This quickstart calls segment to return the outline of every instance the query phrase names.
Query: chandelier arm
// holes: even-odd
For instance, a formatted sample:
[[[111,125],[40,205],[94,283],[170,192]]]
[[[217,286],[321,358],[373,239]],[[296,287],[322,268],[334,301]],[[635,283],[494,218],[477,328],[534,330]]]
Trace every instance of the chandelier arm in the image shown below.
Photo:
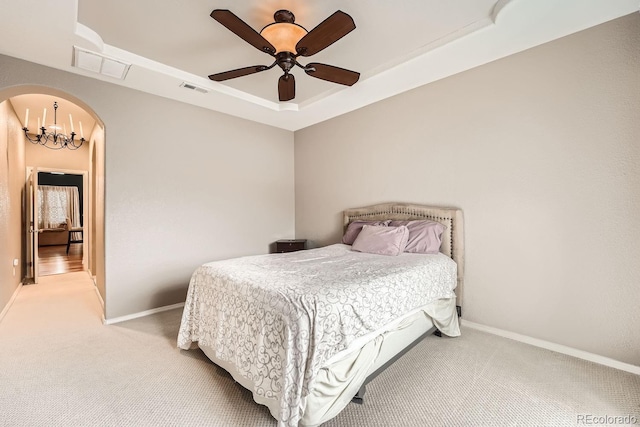
[[[49,149],[57,150],[65,148],[72,150],[79,149],[86,142],[86,138],[80,138],[80,140],[75,140],[75,133],[72,133],[71,138],[68,137],[62,134],[48,133],[47,135],[45,128],[41,128],[42,134],[37,134],[35,139],[30,136],[28,128],[24,127],[22,128],[28,141],[34,144],[43,146]],[[52,147],[49,143],[53,143]]]

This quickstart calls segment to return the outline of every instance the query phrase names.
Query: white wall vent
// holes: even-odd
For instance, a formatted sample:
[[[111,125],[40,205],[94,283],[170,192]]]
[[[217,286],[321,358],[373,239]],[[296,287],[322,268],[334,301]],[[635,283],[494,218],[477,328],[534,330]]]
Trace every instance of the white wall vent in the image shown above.
[[[197,86],[191,83],[183,82],[180,85],[180,87],[183,87],[187,89],[194,90],[201,93],[205,93],[205,94],[209,92],[207,89]]]
[[[74,46],[73,66],[84,70],[97,73],[114,78],[124,80],[130,68],[131,64],[110,58],[98,53],[90,51]]]

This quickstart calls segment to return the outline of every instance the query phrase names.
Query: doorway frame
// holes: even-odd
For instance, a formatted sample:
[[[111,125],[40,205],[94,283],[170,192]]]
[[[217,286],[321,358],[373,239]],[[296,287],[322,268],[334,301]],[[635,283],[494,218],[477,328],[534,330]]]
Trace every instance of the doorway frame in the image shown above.
[[[92,220],[91,211],[89,203],[90,197],[89,197],[91,181],[88,170],[78,170],[33,166],[26,166],[26,180],[28,180],[31,173],[36,172],[36,174],[41,172],[48,173],[56,172],[71,175],[82,176],[83,194],[82,200],[83,204],[83,208],[81,214],[83,218],[83,249],[82,264],[83,270],[89,273],[93,279],[89,265],[89,255],[92,248],[92,236],[91,231],[93,227]],[[35,246],[34,250],[33,263],[39,262],[39,246]],[[37,282],[37,277],[33,277],[36,284]],[[36,276],[38,275],[36,268]],[[40,185],[38,181],[38,186]]]

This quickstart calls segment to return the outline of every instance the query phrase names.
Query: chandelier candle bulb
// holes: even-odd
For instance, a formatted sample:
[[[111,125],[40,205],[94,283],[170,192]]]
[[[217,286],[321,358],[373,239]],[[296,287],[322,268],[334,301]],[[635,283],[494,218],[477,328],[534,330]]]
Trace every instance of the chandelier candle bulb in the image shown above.
[[[44,108],[43,115],[42,123],[42,127],[46,127],[45,122],[46,124],[46,114],[47,110],[48,109]]]
[[[71,132],[74,133],[74,127],[73,123],[72,116],[73,115],[69,114],[70,124]]]
[[[26,128],[28,128],[29,110],[28,107],[26,110],[26,112],[24,126]]]
[[[64,135],[67,135],[66,124],[63,124],[63,129]]]
[[[81,138],[85,138],[84,137],[83,129],[81,121],[79,122]]]

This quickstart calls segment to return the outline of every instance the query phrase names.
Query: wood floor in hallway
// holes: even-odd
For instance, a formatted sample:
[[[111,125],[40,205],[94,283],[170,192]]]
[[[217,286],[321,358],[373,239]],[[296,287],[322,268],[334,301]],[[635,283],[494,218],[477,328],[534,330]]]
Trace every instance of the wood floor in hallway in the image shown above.
[[[83,244],[74,244],[70,246],[69,254],[66,253],[66,245],[43,246],[38,248],[39,263],[38,261],[39,276],[44,276],[83,271],[82,260],[82,256]]]

